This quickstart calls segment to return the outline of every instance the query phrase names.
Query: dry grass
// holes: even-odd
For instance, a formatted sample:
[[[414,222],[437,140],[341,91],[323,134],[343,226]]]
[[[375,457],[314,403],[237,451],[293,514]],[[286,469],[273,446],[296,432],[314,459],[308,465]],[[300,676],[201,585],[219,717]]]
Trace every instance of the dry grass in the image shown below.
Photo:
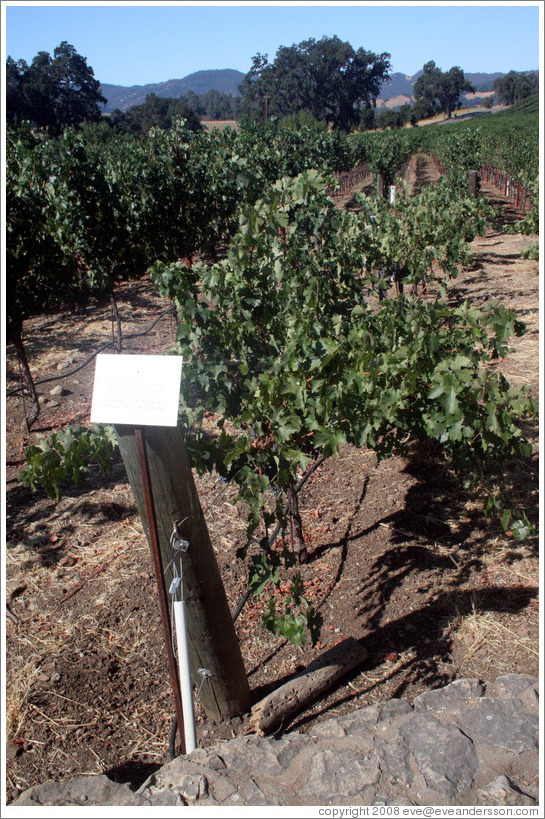
[[[202,119],[201,123],[206,129],[211,130],[215,128],[222,130],[227,127],[238,130],[239,126],[238,122],[235,120],[210,120]]]

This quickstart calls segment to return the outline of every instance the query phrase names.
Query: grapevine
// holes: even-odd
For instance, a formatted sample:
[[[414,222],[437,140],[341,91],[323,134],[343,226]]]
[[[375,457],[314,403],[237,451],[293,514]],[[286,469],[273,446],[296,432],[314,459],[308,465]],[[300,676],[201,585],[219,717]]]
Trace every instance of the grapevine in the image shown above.
[[[261,549],[249,557],[248,589],[254,594],[279,581],[281,566],[296,570],[284,611],[268,605],[262,623],[296,642],[318,637],[320,618],[301,593],[297,564],[306,558],[295,487],[312,464],[338,453],[345,442],[374,450],[379,457],[406,452],[413,440],[434,440],[460,471],[488,494],[486,508],[521,537],[530,531],[523,512],[511,509],[501,494],[502,472],[513,455],[529,453],[518,420],[536,413],[531,398],[491,371],[489,363],[506,354],[510,337],[525,332],[514,314],[491,302],[482,312],[466,303],[450,309],[444,299],[449,280],[470,261],[469,242],[484,230],[491,213],[483,199],[465,196],[466,170],[486,154],[486,144],[478,132],[453,138],[444,132],[443,154],[450,167],[445,179],[411,198],[401,184],[394,207],[381,198],[356,195],[356,208],[340,212],[325,193],[333,184],[332,173],[366,161],[379,173],[403,164],[417,137],[356,138],[302,130],[297,134],[249,123],[235,132],[191,133],[179,122],[167,133],[154,128],[144,137],[93,138],[92,132],[67,133],[58,141],[10,134],[8,241],[14,300],[26,314],[59,296],[48,273],[51,260],[56,260],[69,289],[89,290],[112,286],[118,278],[149,271],[161,294],[175,300],[179,323],[177,344],[186,364],[179,413],[193,465],[201,471],[216,469],[225,480],[234,480],[248,509],[247,539],[237,556],[248,557],[250,546]],[[58,497],[64,480],[81,481],[93,461],[106,468],[110,451],[107,434],[74,429],[29,449],[23,480]],[[388,285],[385,271],[412,286],[394,298],[383,298]],[[212,438],[201,428],[206,410],[218,417],[218,435]],[[194,258],[213,253],[223,245],[224,258],[211,263]],[[436,285],[437,297],[421,299],[420,285]],[[280,532],[279,544],[271,544],[271,527]],[[320,174],[311,165],[323,165],[328,173]]]

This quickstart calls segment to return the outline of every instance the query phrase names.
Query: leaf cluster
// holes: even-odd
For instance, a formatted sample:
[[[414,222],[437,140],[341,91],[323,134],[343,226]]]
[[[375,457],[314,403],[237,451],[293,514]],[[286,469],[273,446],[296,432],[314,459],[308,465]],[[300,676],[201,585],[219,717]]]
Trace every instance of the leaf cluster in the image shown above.
[[[89,429],[81,425],[75,425],[55,432],[43,439],[36,445],[28,446],[25,450],[26,465],[20,475],[20,481],[34,491],[41,487],[49,497],[57,501],[61,499],[64,486],[70,481],[76,487],[82,485],[91,468],[96,466],[107,475],[111,472],[112,458],[116,445],[115,433],[111,427],[96,425]]]
[[[360,211],[340,212],[325,194],[327,181],[314,170],[272,184],[255,206],[244,208],[225,260],[213,265],[154,264],[150,273],[164,295],[176,301],[179,319],[178,343],[187,363],[180,412],[189,434],[199,419],[194,407],[207,408],[220,415],[220,432],[214,455],[208,449],[208,464],[223,462],[223,473],[237,481],[241,498],[248,504],[248,544],[261,523],[268,489],[275,489],[274,517],[265,518],[265,530],[275,518],[287,535],[286,513],[282,498],[317,455],[332,456],[347,442],[374,449],[380,457],[405,451],[408,438],[435,439],[459,469],[473,472],[481,480],[500,481],[503,467],[514,454],[527,452],[517,419],[536,410],[525,392],[514,390],[486,365],[507,353],[508,338],[525,330],[514,314],[493,303],[481,312],[465,303],[453,310],[441,298],[431,302],[409,297],[374,301],[382,269],[401,265],[413,283],[433,276],[432,261],[440,262],[445,279],[467,260],[467,245],[485,223],[477,200],[459,200],[456,189],[445,182],[411,199],[402,196],[393,209],[379,199],[362,200]],[[256,590],[277,577],[266,535],[261,542],[266,559],[253,564],[251,582]],[[270,607],[264,623],[279,629],[288,628]]]

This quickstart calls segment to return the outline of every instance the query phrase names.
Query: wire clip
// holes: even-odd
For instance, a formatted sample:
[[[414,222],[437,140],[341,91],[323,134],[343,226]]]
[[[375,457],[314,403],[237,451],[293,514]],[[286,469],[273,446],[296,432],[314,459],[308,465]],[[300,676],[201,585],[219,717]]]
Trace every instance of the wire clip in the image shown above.
[[[176,595],[181,585],[182,579],[181,577],[177,576],[175,576],[172,581],[169,590],[169,594],[172,595]]]
[[[176,549],[183,553],[187,552],[189,545],[189,541],[181,537],[179,533],[177,524],[174,522],[172,533],[170,539],[170,544],[173,549]]]

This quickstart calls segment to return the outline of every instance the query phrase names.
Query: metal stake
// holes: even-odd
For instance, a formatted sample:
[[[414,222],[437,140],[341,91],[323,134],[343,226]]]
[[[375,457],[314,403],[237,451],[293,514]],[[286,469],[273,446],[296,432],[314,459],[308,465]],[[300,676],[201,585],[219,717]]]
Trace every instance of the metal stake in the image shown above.
[[[186,753],[184,722],[178,671],[172,644],[172,637],[163,567],[160,553],[159,540],[147,454],[145,444],[144,432],[142,428],[135,428],[134,432],[142,480],[142,485],[148,525],[150,543],[156,578],[157,583],[160,611],[166,645],[169,669],[174,696],[176,714],[182,754]]]

